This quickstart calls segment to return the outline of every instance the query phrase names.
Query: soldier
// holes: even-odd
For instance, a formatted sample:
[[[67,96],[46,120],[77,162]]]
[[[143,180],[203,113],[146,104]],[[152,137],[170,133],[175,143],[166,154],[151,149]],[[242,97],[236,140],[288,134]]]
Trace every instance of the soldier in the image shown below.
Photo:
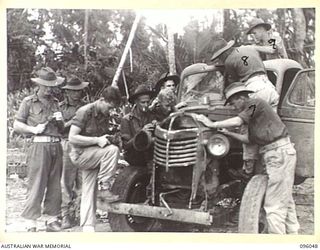
[[[108,134],[110,113],[113,109],[119,107],[121,100],[121,95],[119,89],[109,85],[101,94],[99,99],[78,109],[75,116],[72,120],[69,135],[69,140],[71,144],[71,148],[70,157],[72,161],[82,172],[82,192],[80,210],[80,226],[82,226],[84,232],[94,232],[96,221],[96,207],[98,184],[97,186],[98,173],[100,178],[99,183],[101,183],[99,195],[103,200],[110,203],[115,202],[120,200],[119,196],[114,194],[110,190],[110,180],[114,175],[117,169],[117,164],[119,156],[119,148],[111,143],[111,139]]]
[[[63,149],[63,167],[61,180],[62,194],[62,200],[61,211],[62,221],[61,228],[64,229],[69,228],[73,226],[75,222],[75,215],[76,211],[71,211],[76,207],[75,201],[77,200],[81,183],[81,177],[80,172],[73,164],[70,159],[69,153],[71,148],[68,139],[68,135],[72,120],[78,108],[86,104],[82,101],[83,93],[83,89],[87,87],[89,83],[87,82],[81,82],[79,78],[73,76],[62,89],[64,89],[65,97],[64,101],[60,103],[60,108],[64,117],[65,127],[61,144]]]
[[[288,58],[288,57],[282,38],[277,34],[271,31],[271,26],[269,23],[265,23],[261,18],[254,18],[251,22],[247,34],[252,34],[254,37],[257,45],[250,45],[250,47],[252,47],[258,51],[259,52],[264,54],[266,60],[281,58]]]
[[[141,130],[150,131],[154,130],[154,122],[155,118],[148,108],[153,91],[146,85],[139,85],[132,96],[128,99],[130,103],[134,104],[133,108],[128,114],[124,116],[121,122],[121,129],[120,127],[122,141],[124,150],[125,151],[124,156],[125,160],[132,165],[144,166],[147,163],[150,152],[138,152],[134,147],[133,142],[135,137]]]
[[[165,88],[169,88],[170,89],[174,92],[175,92],[176,88],[180,81],[180,79],[178,75],[170,75],[170,73],[168,72],[163,74],[162,74],[159,80],[155,85],[154,87],[154,91],[157,95],[159,93],[161,89]]]
[[[264,167],[268,176],[268,180],[264,203],[269,234],[298,234],[299,225],[296,214],[294,201],[292,196],[292,192],[296,162],[296,152],[290,140],[287,129],[278,115],[274,112],[269,104],[260,98],[251,98],[247,95],[253,92],[247,89],[243,83],[235,82],[225,89],[226,100],[225,105],[229,103],[239,112],[238,116],[221,121],[213,122],[203,115],[196,115],[197,119],[208,127],[218,129],[239,126],[243,124],[248,124],[248,133],[242,134],[231,132],[226,129],[219,130],[225,134],[239,140],[244,143],[253,143],[259,146],[259,153]]]
[[[260,98],[266,101],[273,109],[276,113],[279,99],[279,95],[274,86],[269,80],[266,74],[266,70],[262,61],[257,51],[249,46],[235,47],[231,47],[234,45],[234,41],[227,42],[221,38],[215,42],[213,49],[213,56],[211,57],[211,61],[218,59],[225,65],[225,74],[224,78],[226,87],[229,83],[236,82],[243,82],[247,89],[251,91],[250,98]],[[245,174],[252,175],[253,173],[254,167],[258,159],[258,147],[254,144],[243,144],[243,158],[244,162],[243,169]],[[241,129],[243,133],[247,133],[247,128],[245,124]],[[249,178],[251,176],[245,176]]]
[[[168,89],[171,90],[175,95],[176,93],[176,89],[180,81],[180,77],[177,75],[170,75],[170,73],[169,72],[162,74],[158,82],[155,84],[154,89],[155,94],[158,95],[162,89]],[[159,105],[159,98],[158,96],[155,98],[154,99],[149,107],[149,109],[153,111],[156,107],[157,109]],[[177,99],[176,101],[175,108],[178,109],[179,109],[184,107],[188,105],[184,102],[177,103]]]
[[[63,129],[62,115],[59,111],[58,101],[54,99],[52,89],[63,83],[64,78],[56,76],[55,72],[50,68],[42,68],[37,72],[38,77],[30,79],[34,82],[38,84],[39,88],[35,94],[24,98],[19,108],[14,124],[14,128],[17,132],[32,136],[32,144],[29,149],[28,154],[28,165],[29,169],[28,178],[28,194],[26,203],[21,216],[28,220],[27,230],[34,233],[37,229],[37,220],[41,215],[41,204],[44,197],[44,205],[43,214],[48,214],[48,219],[46,222],[46,231],[60,231],[60,224],[57,219],[60,213],[61,201],[61,187],[60,182],[62,166],[62,148],[60,142],[61,133]]]

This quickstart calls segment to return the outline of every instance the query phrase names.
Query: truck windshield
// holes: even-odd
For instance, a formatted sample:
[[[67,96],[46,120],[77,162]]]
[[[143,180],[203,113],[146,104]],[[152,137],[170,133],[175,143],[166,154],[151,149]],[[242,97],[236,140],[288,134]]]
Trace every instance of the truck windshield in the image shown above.
[[[180,87],[182,87],[181,97],[181,101],[188,102],[194,102],[199,103],[200,100],[205,100],[208,102],[216,101],[220,101],[224,99],[223,92],[223,75],[218,71],[209,71],[211,72],[198,73],[190,75],[184,78],[181,83]]]

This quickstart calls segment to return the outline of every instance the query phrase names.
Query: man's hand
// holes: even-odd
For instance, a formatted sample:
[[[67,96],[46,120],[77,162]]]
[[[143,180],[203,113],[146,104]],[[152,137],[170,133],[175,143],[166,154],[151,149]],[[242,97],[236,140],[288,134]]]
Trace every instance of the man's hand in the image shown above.
[[[97,145],[102,148],[103,148],[108,145],[110,144],[110,142],[108,138],[107,139],[107,135],[104,135],[97,138]]]
[[[47,123],[48,125],[48,120],[47,122],[40,124],[39,124],[36,126],[32,128],[32,130],[33,134],[37,135],[42,133],[46,128]]]
[[[143,130],[144,130],[148,132],[152,132],[154,130],[155,126],[154,124],[150,123],[146,124],[143,128]]]
[[[214,123],[208,118],[202,114],[197,115],[195,117],[197,121],[198,119],[198,121],[203,123],[205,126],[209,127],[213,127],[213,125]]]
[[[159,99],[156,97],[149,106],[149,108],[148,106],[149,110],[153,110],[159,103]]]

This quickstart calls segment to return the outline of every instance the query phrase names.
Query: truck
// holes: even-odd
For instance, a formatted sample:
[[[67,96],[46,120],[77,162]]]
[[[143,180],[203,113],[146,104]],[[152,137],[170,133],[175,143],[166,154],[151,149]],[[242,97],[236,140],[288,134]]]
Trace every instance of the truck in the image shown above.
[[[173,113],[156,127],[152,139],[148,133],[141,133],[137,138],[140,151],[144,151],[148,147],[153,147],[153,160],[144,166],[129,166],[124,168],[116,178],[111,190],[122,198],[121,202],[110,204],[100,202],[98,207],[107,212],[112,231],[125,232],[145,232],[152,231],[157,224],[167,232],[174,225],[192,225],[202,231],[218,225],[222,219],[235,215],[239,233],[267,233],[267,228],[263,206],[263,200],[267,183],[267,177],[264,173],[262,168],[258,168],[254,175],[249,181],[231,174],[235,170],[242,168],[242,147],[241,143],[221,133],[216,129],[209,129],[195,119],[195,114],[204,114],[213,121],[223,120],[237,115],[236,111],[230,106],[224,106],[225,98],[223,92],[224,85],[223,66],[200,63],[196,63],[185,68],[181,74],[181,80],[178,91],[178,101],[187,103],[186,107]],[[288,59],[272,59],[264,62],[268,77],[274,85],[280,96],[278,108],[278,113],[288,130],[297,151],[297,164],[295,174],[295,184],[301,183],[307,178],[314,177],[314,126],[315,104],[315,72],[313,68],[304,69],[298,62]],[[238,127],[232,131],[239,131]]]

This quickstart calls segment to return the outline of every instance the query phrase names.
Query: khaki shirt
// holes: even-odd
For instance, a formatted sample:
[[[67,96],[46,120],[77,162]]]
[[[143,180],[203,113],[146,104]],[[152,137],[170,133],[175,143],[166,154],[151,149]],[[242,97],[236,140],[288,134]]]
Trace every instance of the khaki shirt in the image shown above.
[[[273,142],[288,135],[288,131],[285,125],[280,118],[268,103],[263,100],[259,98],[254,99],[250,98],[246,104],[246,108],[240,113],[238,115],[248,126],[249,141],[258,145],[263,146]]]
[[[82,106],[86,105],[85,104],[82,100],[77,101],[79,102],[73,103],[69,102],[68,99],[65,99],[65,100],[60,103],[59,102],[60,109],[62,113],[65,122],[66,122],[70,121],[75,115],[77,110]],[[63,133],[63,137],[66,138],[68,137],[69,129],[70,131],[70,126],[66,128],[65,129]]]
[[[263,63],[260,57],[258,52],[253,48],[248,46],[244,46],[242,47],[235,47],[232,52],[227,58],[225,62],[225,76],[226,86],[231,83],[236,82],[245,82],[251,77],[257,74],[267,74]]]
[[[74,125],[80,128],[81,130],[80,135],[92,137],[98,137],[110,133],[109,128],[109,116],[106,116],[99,113],[98,112],[96,108],[95,103],[90,103],[86,105],[81,107],[77,110],[75,115],[72,120],[72,125]]]
[[[131,112],[123,117],[121,121],[121,125],[120,129],[122,142],[123,144],[123,148],[126,150],[130,149],[132,146],[133,139],[136,134],[147,124],[152,122],[155,118],[153,114],[150,112],[146,113],[143,117],[139,116],[136,110],[136,108],[133,108]]]
[[[113,144],[118,146],[119,142],[117,135],[111,135],[110,134],[109,125],[110,116],[106,116],[99,113],[96,108],[95,103],[90,103],[81,107],[77,110],[75,115],[72,119],[71,124],[80,128],[80,135],[91,137],[99,137],[105,135],[109,135],[111,136],[108,138],[112,145]],[[81,146],[74,144],[70,143],[71,147],[71,151],[70,156],[74,161],[81,155],[88,146]]]
[[[52,99],[48,100],[48,105],[41,102],[36,94],[29,96],[24,98],[20,106],[16,116],[16,120],[21,122],[30,126],[36,126],[41,123],[45,123],[45,122],[49,121],[45,129],[41,135],[54,136],[58,137],[61,136],[61,122],[58,122],[54,119],[52,119],[53,113],[60,111],[59,106],[58,100]]]

